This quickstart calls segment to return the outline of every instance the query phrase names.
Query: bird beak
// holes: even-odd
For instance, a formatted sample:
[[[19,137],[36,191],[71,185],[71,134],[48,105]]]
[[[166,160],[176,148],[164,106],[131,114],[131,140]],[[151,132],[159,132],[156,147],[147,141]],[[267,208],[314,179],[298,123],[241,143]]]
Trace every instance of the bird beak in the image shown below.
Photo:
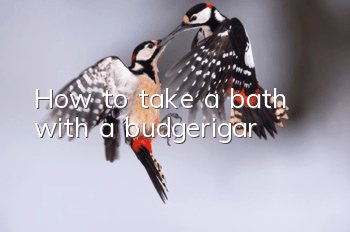
[[[176,35],[184,31],[190,30],[191,29],[191,25],[188,24],[184,22],[182,22],[179,26],[174,29],[169,35],[162,39],[162,43],[161,41],[160,46],[166,45],[171,41],[174,39],[175,35]]]
[[[171,39],[166,42],[163,41],[165,40],[157,40],[157,44],[159,52],[162,53],[166,47],[172,39]]]
[[[160,55],[165,49],[167,45],[171,40],[170,39],[167,43],[163,43],[163,40],[157,40],[153,42],[157,45],[158,54]]]

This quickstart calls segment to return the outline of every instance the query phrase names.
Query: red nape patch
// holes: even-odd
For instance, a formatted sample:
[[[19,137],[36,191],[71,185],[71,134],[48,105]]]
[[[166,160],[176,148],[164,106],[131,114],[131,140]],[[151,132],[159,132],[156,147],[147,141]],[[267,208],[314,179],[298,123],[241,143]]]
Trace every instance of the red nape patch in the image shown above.
[[[152,149],[151,142],[152,142],[151,138],[145,138],[145,136],[143,135],[140,136],[132,139],[132,150],[136,152],[140,152],[139,151],[143,145],[150,153],[152,153]]]
[[[208,2],[206,6],[209,8],[212,8],[213,6],[213,5],[209,3]]]
[[[234,91],[234,95],[239,94],[244,98],[244,102],[245,102],[244,106],[249,109],[248,102],[247,100],[249,95],[247,96],[244,91],[245,91],[245,88],[243,87],[240,92]],[[255,106],[257,103],[257,97],[251,97],[250,100],[250,104],[251,106]],[[236,97],[235,100],[236,101],[241,104],[242,101],[240,97]],[[254,94],[257,95],[260,93],[259,87],[255,90]],[[231,90],[228,91],[231,93]]]
[[[133,54],[131,60],[133,63],[136,59],[136,54]]]

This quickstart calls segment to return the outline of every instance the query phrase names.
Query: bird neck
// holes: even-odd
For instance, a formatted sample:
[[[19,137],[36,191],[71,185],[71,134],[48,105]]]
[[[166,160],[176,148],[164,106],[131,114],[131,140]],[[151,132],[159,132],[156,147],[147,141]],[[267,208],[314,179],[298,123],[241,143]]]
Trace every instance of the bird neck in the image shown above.
[[[147,61],[135,61],[131,63],[133,64],[129,67],[130,71],[136,75],[140,75],[145,74],[151,78],[156,84],[158,80],[157,75],[158,69],[156,64],[153,60],[149,60]]]
[[[214,10],[211,18],[205,27],[204,25],[202,28],[205,34],[211,35],[217,28],[221,23],[229,19],[223,15],[216,9],[214,9]],[[207,37],[206,35],[205,37]]]

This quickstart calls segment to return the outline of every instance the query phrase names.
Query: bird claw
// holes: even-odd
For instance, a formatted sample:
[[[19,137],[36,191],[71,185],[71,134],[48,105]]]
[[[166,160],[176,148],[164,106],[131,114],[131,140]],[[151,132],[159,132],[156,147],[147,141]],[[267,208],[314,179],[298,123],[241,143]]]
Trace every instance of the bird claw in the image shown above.
[[[160,122],[160,123],[164,123],[169,117],[170,119],[170,128],[172,128],[174,123],[173,121],[173,117],[175,119],[179,119],[181,124],[182,120],[182,118],[176,113],[168,113]],[[167,134],[168,130],[167,130],[168,128],[166,127],[164,127],[160,129],[160,132],[163,134],[161,135]],[[171,146],[170,141],[171,135],[170,133],[170,137],[165,137],[167,138],[167,142],[168,146]],[[175,128],[175,133],[177,133],[177,131]]]

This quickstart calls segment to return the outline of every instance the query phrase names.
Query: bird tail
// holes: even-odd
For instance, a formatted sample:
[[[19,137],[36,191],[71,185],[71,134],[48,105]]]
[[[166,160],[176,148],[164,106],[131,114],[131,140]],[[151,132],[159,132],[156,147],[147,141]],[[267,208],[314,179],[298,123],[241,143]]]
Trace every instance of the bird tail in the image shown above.
[[[155,188],[163,202],[168,199],[166,193],[166,191],[168,191],[166,184],[166,179],[163,172],[162,167],[155,158],[152,154],[151,141],[150,139],[147,139],[142,136],[138,137],[140,138],[132,139],[131,142],[131,146],[137,157],[143,165],[145,168]]]
[[[111,137],[103,137],[104,139],[105,150],[106,160],[112,162],[117,159],[119,158],[119,148],[121,140],[120,135],[120,119],[118,118],[119,114],[119,111],[115,110],[114,109],[114,113],[109,115],[106,117],[104,122],[110,124],[113,128],[113,136]],[[104,126],[103,129],[103,133],[106,135],[110,134],[110,130],[112,129],[108,126]]]
[[[267,102],[265,101],[265,97],[260,97],[260,108],[252,108],[248,107],[247,102],[247,98],[244,94],[244,89],[239,93],[241,93],[244,98],[245,102],[244,106],[238,109],[231,109],[231,113],[230,122],[233,126],[238,123],[256,123],[257,125],[252,128],[254,132],[259,138],[264,137],[262,138],[267,139],[265,129],[274,139],[274,134],[277,134],[277,132],[275,124],[281,127],[283,127],[282,119],[288,119],[288,116],[286,112],[289,108],[287,106],[284,109],[282,101],[277,101],[276,108],[274,108],[274,104],[275,100],[273,96],[268,97]],[[255,94],[264,93],[264,89],[259,86]],[[240,125],[236,127],[238,133],[242,133],[243,129]],[[252,103],[258,99],[254,98],[253,96],[250,100],[253,107],[256,103]],[[235,97],[235,101],[237,105],[241,103],[239,97]]]

